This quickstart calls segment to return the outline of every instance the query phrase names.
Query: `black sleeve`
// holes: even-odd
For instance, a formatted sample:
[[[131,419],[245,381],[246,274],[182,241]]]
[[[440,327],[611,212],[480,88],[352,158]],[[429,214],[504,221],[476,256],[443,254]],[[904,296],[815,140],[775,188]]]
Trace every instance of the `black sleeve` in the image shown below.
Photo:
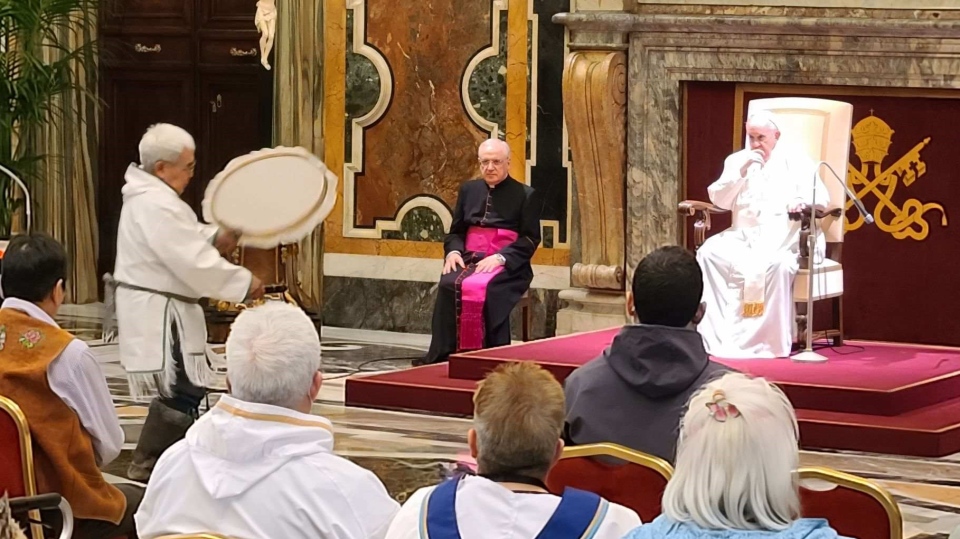
[[[453,218],[450,229],[444,240],[444,258],[452,251],[459,251],[462,255],[465,250],[465,244],[467,228],[463,218],[463,207],[467,183],[463,183],[459,191],[456,204],[454,209]]]
[[[506,268],[511,271],[524,264],[529,263],[541,241],[540,223],[542,204],[534,189],[530,188],[525,190],[525,197],[521,209],[519,237],[516,241],[500,250],[499,254],[503,255],[506,261]]]

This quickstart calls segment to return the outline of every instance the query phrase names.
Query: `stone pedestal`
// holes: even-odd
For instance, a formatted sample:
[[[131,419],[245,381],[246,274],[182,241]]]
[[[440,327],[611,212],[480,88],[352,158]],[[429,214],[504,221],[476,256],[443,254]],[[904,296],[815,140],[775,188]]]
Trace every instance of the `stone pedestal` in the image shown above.
[[[625,294],[621,292],[609,292],[581,289],[570,289],[559,292],[559,299],[566,304],[557,314],[557,327],[556,332],[557,336],[580,332],[623,326],[627,321],[625,307]]]

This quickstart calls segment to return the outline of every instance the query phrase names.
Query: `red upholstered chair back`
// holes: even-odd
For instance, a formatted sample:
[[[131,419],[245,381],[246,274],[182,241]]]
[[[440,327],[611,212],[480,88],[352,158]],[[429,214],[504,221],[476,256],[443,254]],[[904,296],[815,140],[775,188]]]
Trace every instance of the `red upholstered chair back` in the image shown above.
[[[550,472],[546,481],[549,491],[560,495],[566,486],[596,493],[611,502],[625,506],[637,512],[643,522],[650,522],[661,513],[661,499],[667,483],[673,472],[672,466],[662,459],[612,443],[603,443],[570,447],[566,448],[556,466]]]
[[[902,539],[903,533],[902,517],[898,506],[889,493],[880,486],[866,479],[827,468],[811,467],[800,469],[802,514],[804,517],[825,518],[839,535],[861,539]]]
[[[11,498],[37,495],[33,458],[31,436],[26,418],[19,406],[10,399],[0,396],[0,494],[6,491]],[[31,524],[30,529],[33,539],[42,539],[44,534],[39,524]],[[33,511],[29,514],[33,520],[38,521],[40,517],[39,512]]]
[[[11,498],[36,495],[36,490],[33,474],[32,447],[30,434],[24,414],[14,402],[0,395],[0,493],[6,490]]]

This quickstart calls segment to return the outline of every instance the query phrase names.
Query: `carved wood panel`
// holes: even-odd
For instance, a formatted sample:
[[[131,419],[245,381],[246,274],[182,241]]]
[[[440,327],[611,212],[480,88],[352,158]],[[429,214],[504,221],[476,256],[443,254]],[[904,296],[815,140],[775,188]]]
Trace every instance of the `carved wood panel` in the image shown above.
[[[145,31],[150,32],[189,33],[193,25],[195,7],[194,0],[101,0],[100,7],[102,30],[108,32],[115,32],[132,33]],[[211,0],[199,0],[206,3]]]

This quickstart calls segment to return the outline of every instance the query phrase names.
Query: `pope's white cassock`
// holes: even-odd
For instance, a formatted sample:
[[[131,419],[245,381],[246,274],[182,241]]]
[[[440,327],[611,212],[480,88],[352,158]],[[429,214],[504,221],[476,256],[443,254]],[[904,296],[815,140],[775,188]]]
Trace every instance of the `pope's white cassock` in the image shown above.
[[[236,302],[244,301],[252,281],[252,273],[245,268],[232,264],[222,257],[212,243],[219,227],[200,223],[193,209],[168,185],[159,178],[131,164],[126,172],[122,193],[124,201],[119,220],[116,263],[114,277],[117,282],[116,301],[120,359],[130,381],[131,391],[135,397],[149,394],[157,390],[166,393],[174,379],[174,366],[171,354],[171,325],[176,324],[184,360],[184,369],[193,385],[204,387],[208,373],[206,354],[206,330],[204,312],[197,300],[207,297]]]
[[[817,206],[828,206],[829,195],[816,170],[816,164],[803,154],[778,144],[763,167],[755,166],[748,170],[746,179],[740,176],[740,170],[751,150],[745,149],[726,158],[721,177],[708,187],[709,198],[714,205],[732,211],[732,227],[707,239],[696,253],[703,272],[705,315],[698,327],[709,353],[720,358],[741,359],[786,357],[790,355],[794,332],[793,282],[799,267],[798,260],[800,222],[788,219],[788,206],[801,201],[809,205],[813,202],[815,184]],[[823,242],[818,238],[815,260],[822,259]]]
[[[559,505],[561,498],[552,494],[539,492],[514,492],[491,480],[476,476],[467,476],[458,485],[456,501],[456,521],[461,539],[528,539],[537,537]],[[426,539],[421,526],[423,505],[435,487],[426,487],[415,492],[404,504],[390,526],[386,539]],[[642,523],[635,512],[621,505],[610,503],[594,535],[593,539],[619,539]]]
[[[330,422],[325,418],[275,406],[245,402],[225,395],[187,431],[186,437],[165,451],[155,467],[142,502],[135,516],[138,536],[145,539],[166,535],[211,531],[236,539],[381,539],[399,508],[373,473],[333,453],[334,438]]]

